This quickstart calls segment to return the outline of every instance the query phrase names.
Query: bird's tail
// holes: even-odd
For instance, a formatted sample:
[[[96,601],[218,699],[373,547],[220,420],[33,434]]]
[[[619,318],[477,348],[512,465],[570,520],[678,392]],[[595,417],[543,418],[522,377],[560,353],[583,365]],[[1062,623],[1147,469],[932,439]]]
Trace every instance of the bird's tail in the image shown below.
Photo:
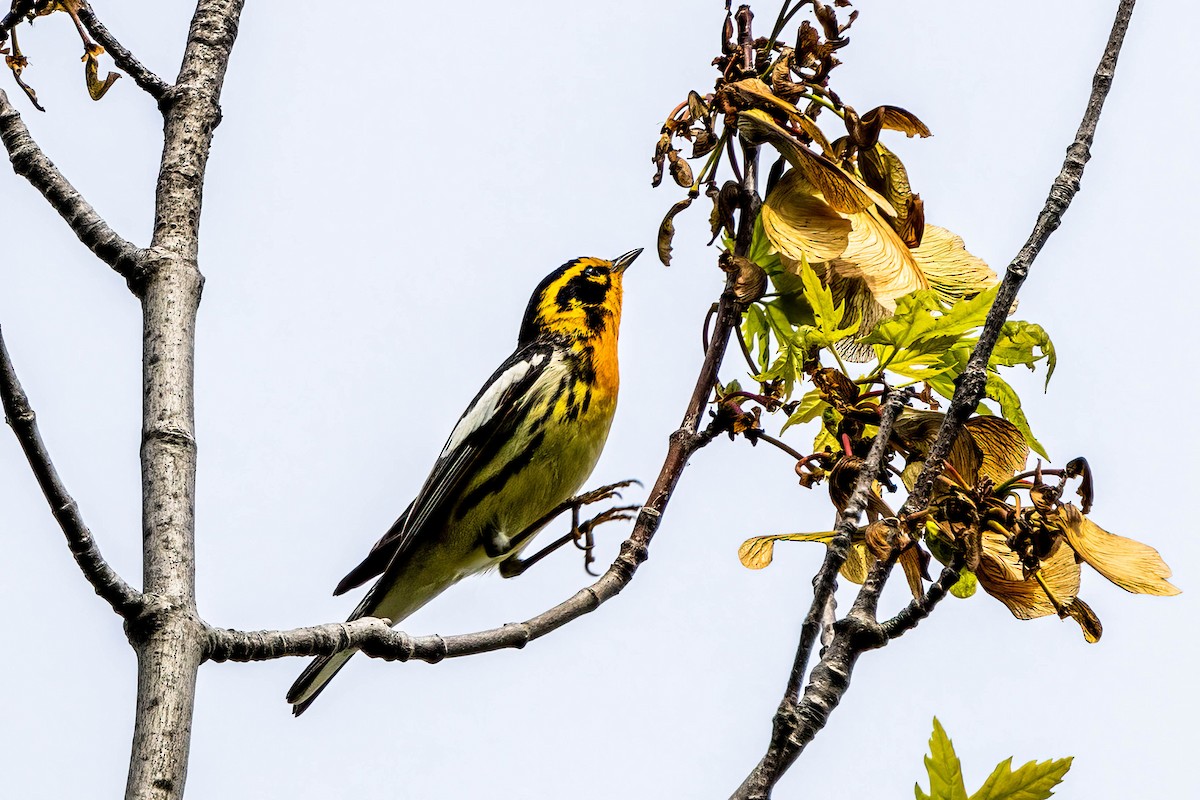
[[[298,717],[310,706],[332,678],[341,670],[357,650],[347,649],[333,654],[316,658],[301,674],[288,691],[286,700],[293,705],[293,714]]]
[[[319,656],[303,671],[290,688],[285,700],[293,705],[293,715],[298,716],[306,710],[331,680],[357,651],[353,647],[328,655]],[[346,621],[353,621],[362,617],[374,615],[373,602],[375,591],[371,590]]]
[[[393,626],[402,621],[459,579],[461,575],[452,573],[448,578],[441,575],[432,580],[417,574],[417,580],[407,581],[401,576],[384,588],[379,583],[369,591],[347,620],[351,621],[369,616],[387,618]],[[328,655],[319,656],[302,672],[287,693],[286,701],[293,705],[293,714],[298,716],[304,712],[329,682],[345,665],[357,650],[350,648]],[[422,587],[416,592],[403,588],[410,585]]]

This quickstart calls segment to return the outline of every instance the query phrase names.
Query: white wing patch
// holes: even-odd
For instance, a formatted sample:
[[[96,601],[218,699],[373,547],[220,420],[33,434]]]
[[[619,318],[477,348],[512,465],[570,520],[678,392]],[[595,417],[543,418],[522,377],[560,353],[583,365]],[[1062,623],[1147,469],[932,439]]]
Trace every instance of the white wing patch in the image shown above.
[[[477,430],[492,418],[502,397],[514,384],[524,378],[531,369],[541,364],[545,357],[543,353],[537,353],[531,359],[517,363],[496,378],[483,394],[468,408],[454,428],[440,456],[444,458],[459,447],[471,433]]]

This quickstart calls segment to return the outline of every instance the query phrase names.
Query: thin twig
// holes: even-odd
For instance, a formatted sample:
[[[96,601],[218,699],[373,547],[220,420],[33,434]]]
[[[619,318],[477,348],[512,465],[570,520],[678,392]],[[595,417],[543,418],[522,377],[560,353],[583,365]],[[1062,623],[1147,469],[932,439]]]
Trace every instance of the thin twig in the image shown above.
[[[82,3],[78,10],[78,18],[91,35],[111,56],[116,66],[132,78],[136,84],[148,93],[157,101],[162,102],[172,89],[171,85],[147,68],[118,41],[96,16],[88,3]]]
[[[1008,312],[1032,264],[1077,193],[1102,107],[1112,82],[1117,60],[1136,0],[1121,0],[1105,50],[1095,73],[1087,107],[1074,140],[1030,236],[1008,268],[988,316],[923,469],[900,514],[908,517],[925,509],[952,444],[986,390],[986,366]],[[799,705],[776,713],[770,746],[763,758],[733,795],[734,800],[765,800],[784,773],[826,722],[829,714],[848,688],[856,659],[868,649],[879,646],[915,627],[932,609],[957,578],[957,570],[946,569],[922,599],[864,636],[860,625],[849,625],[851,618],[838,622],[832,642],[815,668]],[[874,568],[854,605],[870,604],[877,600],[889,566]]]
[[[897,615],[881,624],[882,631],[889,640],[897,638],[915,627],[932,612],[933,608],[945,597],[949,590],[960,579],[961,565],[953,564],[944,568],[938,579],[929,587],[920,599],[914,599]]]
[[[141,607],[141,594],[124,581],[103,557],[75,502],[62,483],[38,430],[36,416],[20,383],[0,331],[0,398],[7,421],[13,430],[55,518],[62,529],[72,554],[85,577],[99,596],[109,603],[118,614],[127,619],[132,618]]]
[[[17,174],[27,179],[62,217],[81,242],[99,258],[127,280],[132,289],[143,275],[142,250],[119,236],[58,170],[33,139],[20,114],[10,103],[4,91],[0,89],[0,137]]]

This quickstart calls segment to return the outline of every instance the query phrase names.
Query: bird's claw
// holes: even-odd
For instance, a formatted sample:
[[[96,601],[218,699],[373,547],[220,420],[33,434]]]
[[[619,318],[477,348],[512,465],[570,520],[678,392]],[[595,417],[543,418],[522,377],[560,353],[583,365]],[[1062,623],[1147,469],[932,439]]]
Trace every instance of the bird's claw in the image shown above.
[[[610,499],[623,499],[619,490],[635,484],[640,487],[644,485],[638,479],[629,479],[606,485],[584,493],[573,498],[572,505],[577,509],[583,506]]]
[[[594,529],[602,524],[613,521],[634,519],[641,505],[627,505],[608,508],[582,523],[578,522],[578,508],[573,515],[572,540],[574,545],[584,553],[584,564],[585,572],[594,577],[598,577],[599,573],[593,572],[590,567],[595,560],[593,553],[594,547]],[[621,496],[608,487],[602,487],[599,491],[610,491],[609,496]],[[619,485],[629,485],[630,480]]]

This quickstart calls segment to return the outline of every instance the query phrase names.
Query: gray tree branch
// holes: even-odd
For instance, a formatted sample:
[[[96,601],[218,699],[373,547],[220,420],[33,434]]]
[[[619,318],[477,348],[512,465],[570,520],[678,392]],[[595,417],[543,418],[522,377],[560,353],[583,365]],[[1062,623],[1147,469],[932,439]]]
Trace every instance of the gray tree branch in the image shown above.
[[[61,481],[39,432],[35,414],[20,383],[0,330],[0,398],[6,419],[15,434],[55,518],[65,535],[71,552],[84,575],[99,596],[109,603],[118,614],[128,620],[140,610],[141,594],[127,584],[103,557],[75,502]]]
[[[935,443],[918,478],[901,511],[901,516],[914,514],[927,506],[933,487],[953,443],[985,394],[987,365],[1004,322],[1031,265],[1078,192],[1104,102],[1113,81],[1117,61],[1136,0],[1121,0],[1103,55],[1096,70],[1084,117],[1029,238],[1007,269],[976,345],[958,384]],[[834,626],[834,638],[813,670],[799,703],[791,706],[785,700],[774,718],[772,737],[766,754],[731,797],[735,800],[765,800],[784,773],[827,722],[829,715],[847,690],[856,661],[863,652],[880,646],[918,625],[957,580],[957,570],[946,569],[920,600],[915,600],[898,615],[881,626],[875,621],[874,610],[894,559],[877,563],[858,595],[852,612]],[[828,554],[815,583],[819,583],[832,562]]]
[[[0,89],[0,139],[6,149],[15,172],[27,180],[63,218],[79,240],[100,259],[134,286],[143,273],[143,251],[117,234],[61,173],[35,142],[17,110],[10,103],[4,91]]]
[[[203,184],[213,132],[220,119],[219,99],[243,4],[242,0],[199,0],[191,23],[181,68],[169,102],[164,104],[164,144],[155,200],[154,230],[142,280],[143,338],[143,424],[141,450],[143,494],[143,589],[150,609],[129,630],[139,660],[135,725],[126,800],[175,800],[182,797],[186,776],[197,671],[205,652],[206,634],[196,610],[194,543],[196,451],[194,416],[194,332],[203,281],[197,262]]]

